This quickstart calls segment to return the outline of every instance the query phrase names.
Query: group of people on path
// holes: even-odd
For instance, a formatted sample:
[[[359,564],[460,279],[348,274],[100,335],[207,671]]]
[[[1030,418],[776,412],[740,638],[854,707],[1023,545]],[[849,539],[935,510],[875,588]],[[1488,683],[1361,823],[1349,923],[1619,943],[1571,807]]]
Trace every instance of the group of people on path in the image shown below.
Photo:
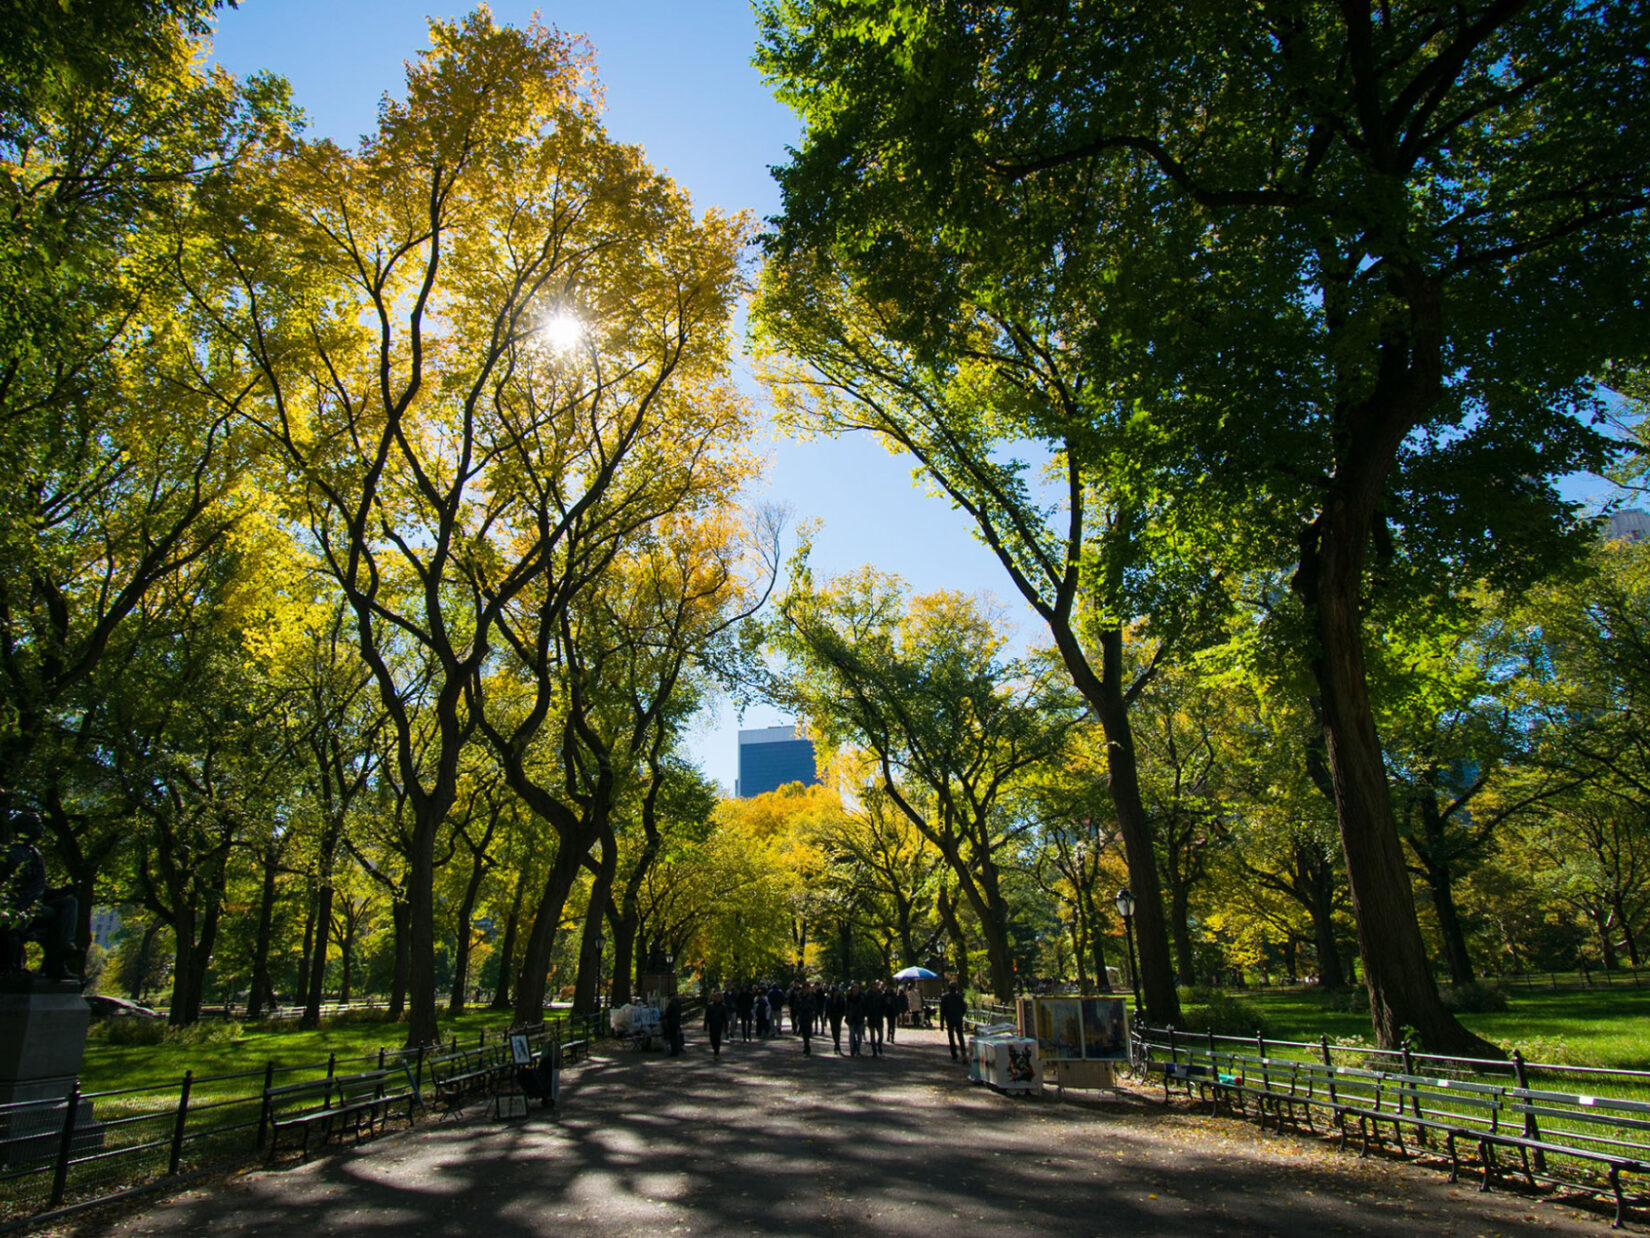
[[[864,985],[857,983],[794,982],[788,989],[777,983],[753,983],[710,993],[703,1021],[713,1054],[719,1058],[723,1041],[732,1042],[735,1028],[741,1042],[781,1035],[786,1014],[790,1018],[790,1032],[801,1039],[803,1054],[811,1054],[812,1039],[830,1034],[836,1054],[881,1057],[885,1044],[893,1044],[899,1025],[915,1026],[924,1020],[924,1000],[913,982],[900,989],[879,980]],[[844,1028],[847,1032],[847,1048],[843,1044]]]

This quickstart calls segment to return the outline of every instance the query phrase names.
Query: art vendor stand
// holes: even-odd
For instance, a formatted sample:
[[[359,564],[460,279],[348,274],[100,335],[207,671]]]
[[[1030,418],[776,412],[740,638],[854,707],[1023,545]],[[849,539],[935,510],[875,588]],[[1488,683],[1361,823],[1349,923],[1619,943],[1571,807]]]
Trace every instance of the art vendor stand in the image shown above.
[[[1043,1087],[1036,1040],[1016,1035],[1012,1024],[1001,1024],[984,1028],[968,1041],[969,1078],[1006,1093],[1040,1094]]]
[[[1121,997],[1027,996],[1019,999],[1019,1032],[1036,1043],[1045,1079],[1063,1089],[1107,1089],[1115,1087],[1115,1069],[1128,1061],[1128,1041],[1125,1002]]]

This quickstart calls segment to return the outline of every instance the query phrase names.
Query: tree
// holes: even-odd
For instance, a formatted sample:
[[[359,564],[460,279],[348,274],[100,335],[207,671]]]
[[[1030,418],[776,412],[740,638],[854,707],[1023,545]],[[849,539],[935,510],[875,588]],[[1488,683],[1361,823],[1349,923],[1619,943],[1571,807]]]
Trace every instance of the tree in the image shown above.
[[[1015,991],[1009,936],[1009,907],[1003,887],[1004,859],[1015,854],[1032,823],[1013,809],[1010,793],[1017,777],[1060,754],[1079,718],[1075,701],[1061,683],[1062,672],[1050,657],[1006,658],[1001,621],[971,599],[954,593],[907,598],[898,583],[869,570],[815,587],[802,558],[773,627],[774,644],[792,664],[794,677],[775,685],[775,695],[807,716],[828,740],[862,748],[875,759],[875,787],[938,850],[978,919],[986,943],[993,992],[1006,1001]]]
[[[297,144],[237,198],[241,215],[219,244],[222,266],[242,284],[240,312],[223,320],[224,346],[247,358],[262,432],[285,459],[290,477],[281,498],[351,612],[356,642],[386,712],[411,826],[405,888],[410,938],[410,1042],[436,1038],[433,878],[437,837],[457,795],[461,758],[481,719],[483,684],[507,609],[530,592],[555,621],[621,540],[659,511],[658,496],[687,464],[670,458],[694,433],[716,399],[743,225],[714,215],[695,220],[683,196],[599,128],[593,86],[577,45],[541,27],[500,30],[483,10],[457,24],[432,23],[430,51],[409,68],[406,97],[383,106],[378,132],[351,153],[327,143]],[[668,419],[682,438],[659,432]]]
[[[81,898],[80,946],[86,947],[95,885],[116,841],[104,813],[84,809],[98,762],[89,747],[97,713],[122,682],[111,662],[131,656],[139,638],[126,632],[156,618],[148,602],[158,590],[195,575],[245,507],[244,481],[252,452],[229,407],[207,405],[190,391],[201,368],[222,375],[223,359],[195,349],[191,308],[178,293],[178,271],[196,268],[199,244],[217,227],[215,186],[279,141],[288,118],[283,89],[271,80],[244,84],[201,70],[191,35],[208,5],[118,1],[94,6],[9,5],[0,68],[0,283],[7,291],[0,309],[0,467],[10,481],[0,498],[0,790],[30,794],[40,802],[59,857]]]
[[[1591,377],[1613,360],[1642,356],[1647,165],[1645,11],[1628,0],[1587,6],[1496,0],[1453,6],[1353,3],[1200,10],[904,3],[845,21],[835,0],[788,0],[766,6],[764,67],[810,122],[809,138],[784,177],[787,216],[883,271],[871,292],[913,321],[934,310],[900,293],[918,265],[907,253],[966,255],[918,285],[919,298],[947,279],[967,297],[995,282],[1059,288],[1073,275],[1095,289],[1093,343],[1122,398],[1175,452],[1145,462],[1182,510],[1295,564],[1294,585],[1305,606],[1338,814],[1378,1042],[1394,1046],[1410,1028],[1435,1051],[1490,1051],[1445,1011],[1427,966],[1387,787],[1365,670],[1366,592],[1401,582],[1438,589],[1488,573],[1512,585],[1574,550],[1577,534],[1551,478],[1603,462],[1606,447],[1576,416],[1595,406]]]

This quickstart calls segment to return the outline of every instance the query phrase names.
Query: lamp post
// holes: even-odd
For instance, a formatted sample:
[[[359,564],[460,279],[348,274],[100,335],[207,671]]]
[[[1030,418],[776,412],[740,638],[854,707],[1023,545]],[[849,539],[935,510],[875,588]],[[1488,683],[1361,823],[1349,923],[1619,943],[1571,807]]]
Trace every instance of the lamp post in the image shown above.
[[[602,959],[605,936],[599,929],[595,934],[594,941],[596,956],[594,998],[596,1009],[600,1010],[603,1004],[602,981]]]
[[[1115,899],[1115,904],[1119,914],[1124,921],[1129,952],[1131,979],[1134,995],[1134,1006],[1136,1017],[1140,1014],[1141,1004],[1140,989],[1134,942],[1132,923],[1136,905],[1135,898],[1127,887],[1120,889]]]

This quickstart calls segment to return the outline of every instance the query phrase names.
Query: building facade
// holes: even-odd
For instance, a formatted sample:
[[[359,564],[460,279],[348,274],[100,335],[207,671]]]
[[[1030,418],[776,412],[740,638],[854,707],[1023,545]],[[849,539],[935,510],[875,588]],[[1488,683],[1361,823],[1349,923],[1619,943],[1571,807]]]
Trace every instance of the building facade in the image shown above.
[[[811,785],[819,783],[812,741],[798,736],[796,727],[792,725],[752,729],[739,731],[739,775],[735,789],[737,798],[750,798],[795,782]]]

